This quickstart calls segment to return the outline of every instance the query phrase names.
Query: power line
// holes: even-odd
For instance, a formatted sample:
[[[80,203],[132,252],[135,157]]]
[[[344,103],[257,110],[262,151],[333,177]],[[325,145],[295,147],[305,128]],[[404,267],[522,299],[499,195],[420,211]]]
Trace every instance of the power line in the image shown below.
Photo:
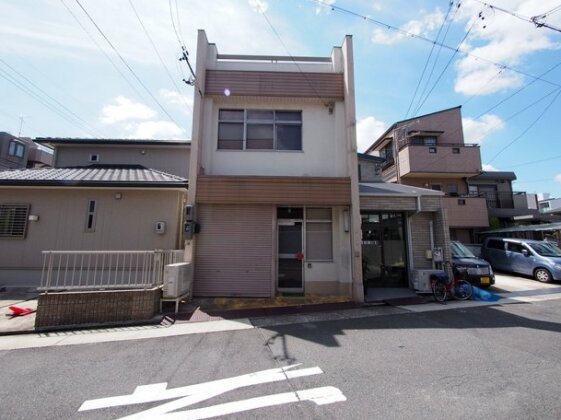
[[[187,108],[191,109],[191,107],[184,98],[184,97],[181,93],[179,88],[175,80],[164,61],[161,56],[154,42],[150,36],[136,9],[133,4],[132,0],[129,0],[129,3],[137,19],[150,43],[158,58],[161,64],[180,97],[184,104]]]
[[[283,47],[292,61],[296,66],[299,71],[306,80],[308,84],[312,89],[319,100],[323,100],[322,96],[319,93],[314,85],[312,84],[307,75],[301,68],[298,62],[297,62],[280,36],[280,35],[276,29],[268,18],[265,12],[262,8],[260,3],[257,3],[260,11],[266,21],[273,32],[276,36]],[[324,105],[328,105],[328,104],[324,102]]]
[[[534,16],[529,18],[521,15],[517,13],[511,11],[479,0],[473,0],[488,7],[494,10],[497,10],[501,12],[505,13],[518,19],[532,24],[537,28],[544,27],[553,30],[557,32],[561,32],[561,29],[549,25],[544,22],[540,22],[540,19],[545,19],[546,14]]]
[[[560,95],[561,94],[561,90],[558,90],[556,95],[554,97],[550,102],[538,116],[529,125],[522,133],[510,142],[497,153],[493,157],[493,158],[487,162],[489,163],[493,162],[499,155],[513,144],[529,131],[543,116],[549,109]]]
[[[561,159],[561,155],[558,155],[548,158],[531,161],[521,163],[513,165],[509,165],[512,167],[517,167],[529,165],[537,163],[540,163],[553,160],[560,159]]]
[[[435,59],[432,64],[430,72],[428,77],[425,83],[422,91],[418,98],[417,105],[414,107],[417,108],[418,107],[422,97],[425,95],[426,91],[431,80],[442,50],[442,46],[439,46]],[[441,42],[444,43],[446,39],[451,26],[459,9],[461,5],[461,1],[458,1],[454,14],[446,26],[446,30],[442,38]],[[436,40],[438,41],[439,37],[437,34]],[[435,46],[435,44],[432,45]]]
[[[41,93],[63,110],[74,118],[81,123],[85,127],[93,132],[97,132],[103,134],[98,130],[67,107],[59,101],[53,97],[24,75],[11,66],[7,62],[0,58],[0,62],[10,69],[13,72],[23,79],[29,84],[37,91]]]
[[[470,34],[474,26],[477,21],[477,19],[472,22],[470,27],[458,45],[456,49],[442,70],[434,83],[429,91],[424,98],[419,104],[414,113],[417,114],[422,108],[424,104],[436,87],[444,74],[454,59],[456,55]],[[477,18],[480,19],[481,17],[481,12]]]
[[[134,77],[137,81],[149,95],[153,100],[169,119],[173,122],[178,126],[179,125],[171,115],[167,111],[152,93],[136,73],[119,52],[113,44],[97,24],[95,21],[87,11],[82,5],[79,0],[75,0],[78,5],[86,15],[91,22],[106,41],[111,48],[117,55],[121,61]]]
[[[4,70],[0,68],[0,76],[40,103],[64,119],[71,124],[87,133],[88,130],[84,128],[84,126],[79,124],[74,120],[56,107],[27,87]]]
[[[436,45],[432,43],[431,49],[423,67],[422,71],[416,86],[412,97],[407,110],[405,114],[406,119],[409,114],[409,112],[416,97],[418,90],[423,79],[427,68],[431,58]],[[445,25],[447,21],[449,14],[454,3],[454,2],[450,0],[448,9],[444,19],[441,25],[437,34],[436,39],[438,40],[441,32]]]
[[[435,44],[452,51],[456,51],[456,48],[453,47],[429,38],[425,36],[413,33],[395,26],[358,13],[341,7],[334,4],[326,5],[322,0],[307,0],[323,7],[328,7],[335,11],[351,15],[361,19],[383,27],[389,30],[396,31],[408,37]],[[497,66],[528,77],[533,79],[539,80],[550,85],[561,88],[560,84],[546,80],[510,66],[490,60],[467,51],[459,50],[458,52],[490,64],[493,64]]]
[[[144,100],[143,96],[140,92],[130,81],[103,48],[99,44],[96,39],[92,36],[90,32],[82,23],[76,15],[63,0],[60,1],[73,18],[78,24],[97,48],[101,52],[123,79],[136,94],[140,99]]]

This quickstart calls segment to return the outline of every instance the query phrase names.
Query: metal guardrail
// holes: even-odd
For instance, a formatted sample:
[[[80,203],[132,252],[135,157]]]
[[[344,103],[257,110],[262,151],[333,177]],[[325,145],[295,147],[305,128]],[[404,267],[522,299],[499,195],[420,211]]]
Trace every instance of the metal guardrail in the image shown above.
[[[163,273],[165,265],[184,261],[184,250],[158,250],[124,251],[107,250],[99,251],[70,251],[48,250],[42,252],[44,256],[40,290],[46,291],[69,290],[133,289],[155,287],[163,284]]]

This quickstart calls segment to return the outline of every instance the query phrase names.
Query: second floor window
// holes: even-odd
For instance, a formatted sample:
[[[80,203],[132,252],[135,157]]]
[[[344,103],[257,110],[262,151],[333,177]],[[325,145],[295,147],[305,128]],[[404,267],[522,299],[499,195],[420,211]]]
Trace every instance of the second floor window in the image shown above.
[[[302,112],[298,111],[222,109],[219,111],[218,132],[218,150],[302,150]]]
[[[11,141],[9,144],[8,154],[11,156],[14,156],[19,158],[23,158],[25,151],[25,146],[19,142]]]

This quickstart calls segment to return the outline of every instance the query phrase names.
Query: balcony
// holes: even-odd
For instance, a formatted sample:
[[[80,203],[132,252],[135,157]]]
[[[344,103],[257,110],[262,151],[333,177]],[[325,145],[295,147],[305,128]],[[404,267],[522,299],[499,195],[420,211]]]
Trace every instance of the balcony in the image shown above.
[[[440,143],[433,145],[414,144],[411,139],[399,142],[399,169],[401,177],[422,177],[432,175],[436,175],[453,178],[470,176],[478,174],[481,169],[481,162],[479,145],[473,144],[447,143]]]
[[[447,196],[443,198],[443,207],[447,209],[449,226],[453,228],[489,227],[488,213],[486,199],[482,197],[466,196],[461,196],[455,197]]]

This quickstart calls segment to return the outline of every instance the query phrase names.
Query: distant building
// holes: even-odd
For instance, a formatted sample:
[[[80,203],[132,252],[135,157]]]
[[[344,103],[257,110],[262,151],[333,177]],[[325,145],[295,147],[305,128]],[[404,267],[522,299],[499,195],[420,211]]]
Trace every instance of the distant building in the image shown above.
[[[29,138],[23,137],[17,137],[5,132],[0,132],[0,170],[52,166],[53,160],[52,150],[38,145]]]

